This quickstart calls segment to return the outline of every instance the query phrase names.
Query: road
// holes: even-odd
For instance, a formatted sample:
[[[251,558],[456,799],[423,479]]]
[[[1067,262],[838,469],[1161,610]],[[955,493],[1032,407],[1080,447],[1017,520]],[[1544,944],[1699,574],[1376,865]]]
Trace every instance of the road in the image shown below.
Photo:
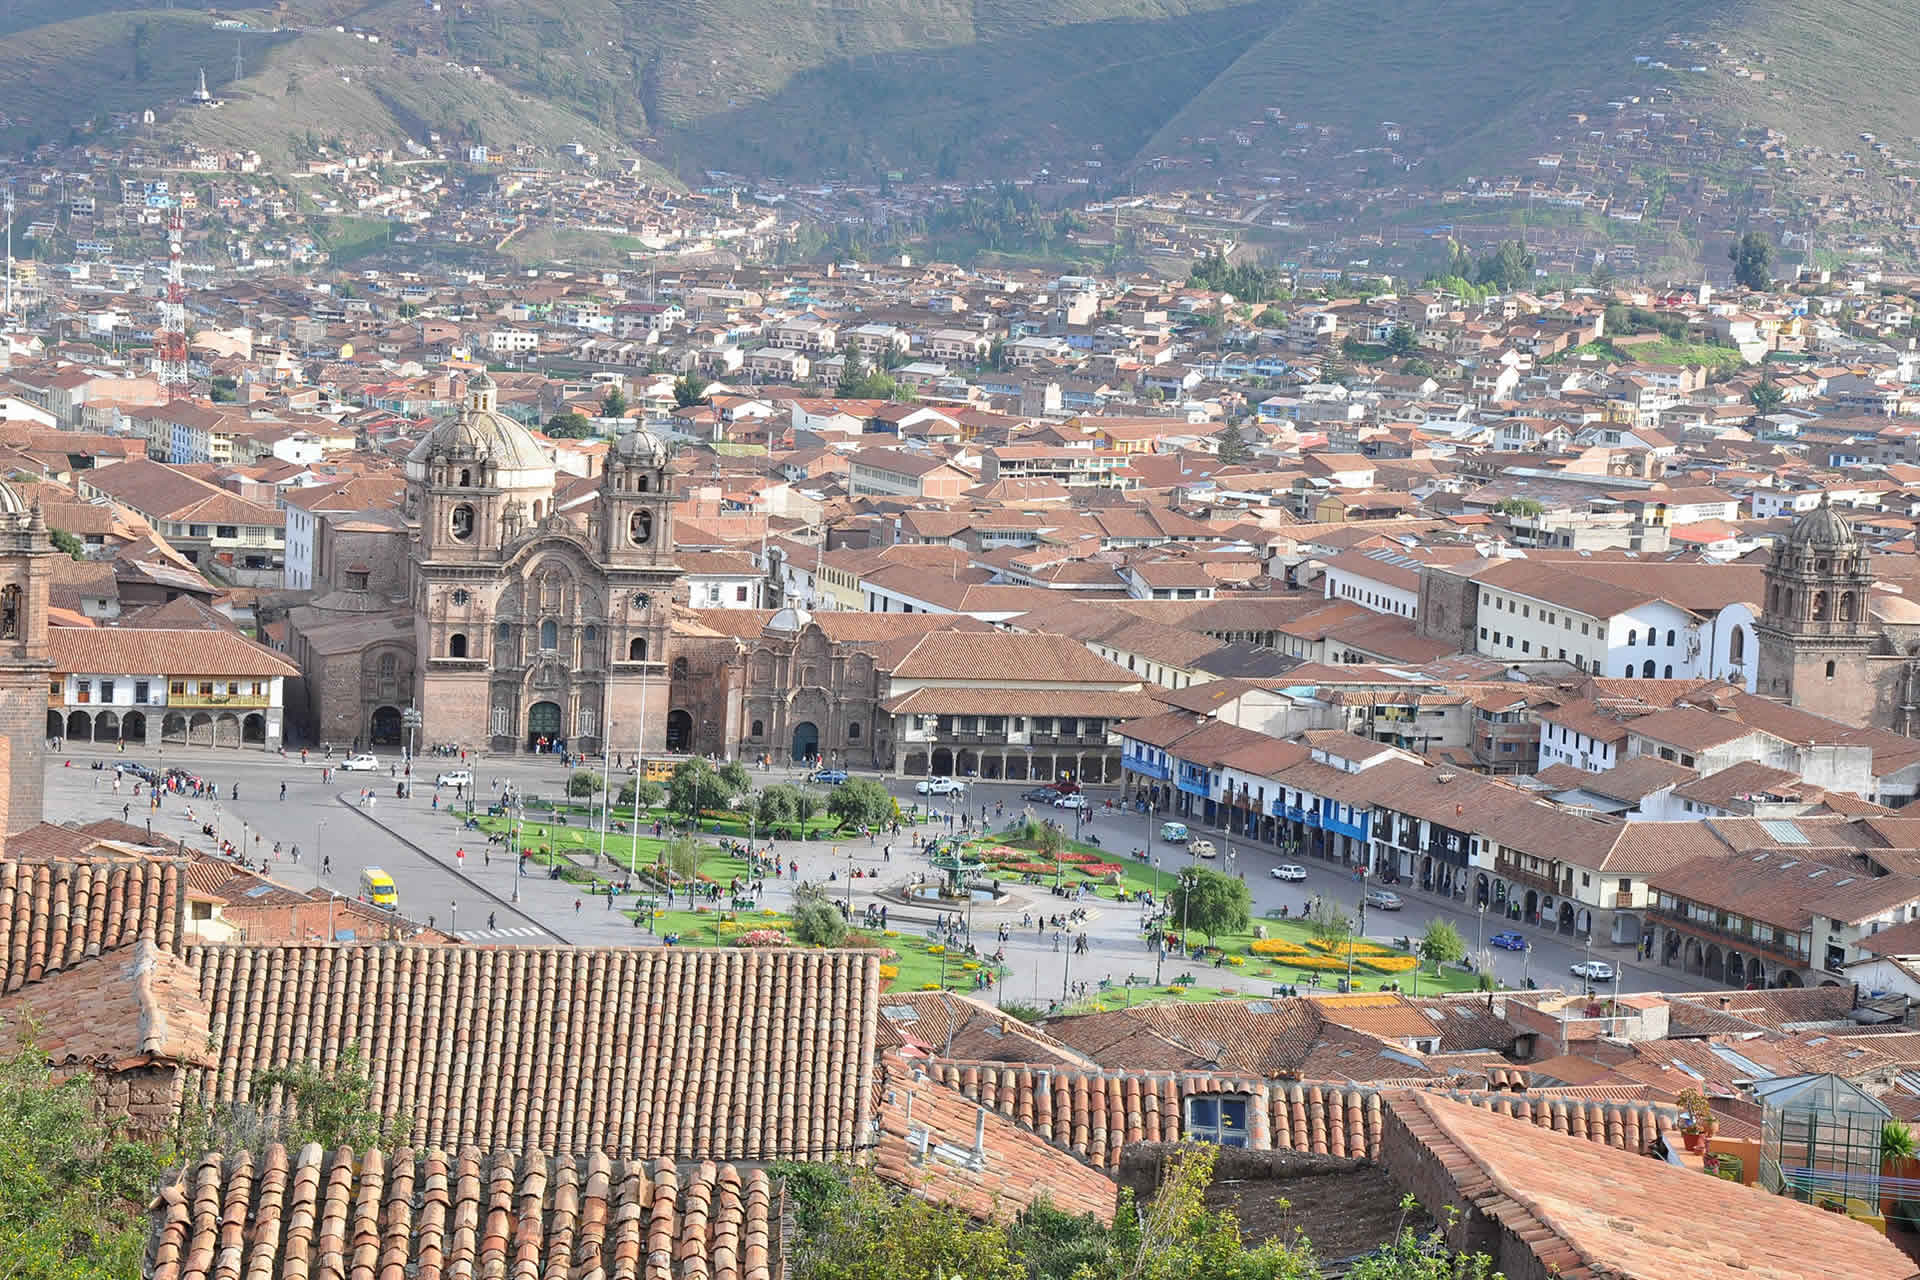
[[[394,797],[401,761],[385,756],[374,774],[335,772],[331,785],[321,782],[321,758],[179,748],[129,755],[83,747],[49,759],[47,810],[51,821],[125,815],[138,826],[151,817],[155,837],[207,845],[199,824],[207,821],[258,859],[282,845],[272,876],[301,890],[318,886],[354,896],[362,868],[378,865],[395,877],[404,914],[478,943],[609,945],[645,940],[626,916],[566,883],[516,875],[512,859],[494,856],[432,801],[431,777],[459,762],[428,757],[415,763],[422,783],[412,799]],[[971,926],[984,951],[998,946],[996,928],[1008,924],[1007,960],[1013,971],[1001,994],[1046,1005],[1072,986],[1154,971],[1154,958],[1140,939],[1140,907],[1102,903],[1083,926],[1092,948],[1086,956],[1055,949],[1050,930],[1021,926],[1022,914],[1053,915],[1069,906],[1042,889],[1023,889],[1005,909],[977,909]],[[777,842],[779,858],[800,864],[800,878],[841,884],[850,865],[878,874],[853,882],[852,905],[857,912],[882,887],[925,867],[902,837],[890,862],[883,860],[884,841]],[[1298,857],[1310,877],[1302,884],[1278,882],[1268,872],[1283,860],[1277,852],[1237,843],[1229,869],[1224,837],[1213,835],[1224,856],[1211,865],[1245,874],[1259,915],[1282,907],[1299,913],[1316,894],[1355,908],[1361,887],[1333,866]],[[1494,952],[1495,974],[1508,985],[1570,985],[1569,966],[1588,958],[1586,948],[1554,933],[1524,928],[1528,952]],[[169,796],[155,813],[131,794],[131,779],[113,792],[111,763],[136,758],[155,766],[177,765],[219,782],[218,806]],[[1150,847],[1162,869],[1175,870],[1190,860],[1184,849],[1156,839],[1160,819],[1097,808],[1081,828],[1123,861],[1133,848]],[[1377,939],[1419,934],[1436,917],[1453,921],[1472,947],[1482,935],[1479,913],[1399,887],[1405,910],[1367,913],[1366,934]],[[554,758],[522,757],[473,760],[480,795],[509,780],[530,794],[558,795],[568,771]],[[1677,972],[1631,963],[1632,950],[1596,943],[1591,956],[1621,968],[1620,991],[1708,989],[1708,985]],[[1023,783],[979,783],[966,800],[975,816],[984,803],[998,826],[1022,809]],[[1222,971],[1169,957],[1161,967],[1164,980],[1189,971],[1201,985],[1234,984]],[[767,906],[790,906],[790,880],[768,881]],[[932,913],[896,907],[908,932],[923,931]],[[903,802],[919,801],[913,780],[882,779]],[[608,857],[618,863],[620,836],[609,836]],[[785,781],[793,776],[777,770],[755,781]],[[358,801],[364,787],[375,791],[371,806]],[[1070,812],[1047,808],[1045,815],[1069,820]],[[321,874],[321,857],[331,858],[331,875]],[[1510,924],[1488,921],[1488,935]],[[933,798],[935,808],[952,809],[949,800]],[[109,770],[88,767],[99,758]]]

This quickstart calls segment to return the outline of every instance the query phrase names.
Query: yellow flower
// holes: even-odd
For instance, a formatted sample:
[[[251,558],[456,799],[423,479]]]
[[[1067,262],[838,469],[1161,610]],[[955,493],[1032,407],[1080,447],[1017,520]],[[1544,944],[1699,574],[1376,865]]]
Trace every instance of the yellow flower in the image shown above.
[[[965,961],[961,966],[963,970],[969,971],[976,970],[980,967],[978,963],[974,961]]]
[[[899,966],[884,964],[879,967],[879,976],[885,979],[897,979],[899,976]]]
[[[927,948],[928,954],[935,955],[944,955],[946,950],[944,944],[932,944]]]

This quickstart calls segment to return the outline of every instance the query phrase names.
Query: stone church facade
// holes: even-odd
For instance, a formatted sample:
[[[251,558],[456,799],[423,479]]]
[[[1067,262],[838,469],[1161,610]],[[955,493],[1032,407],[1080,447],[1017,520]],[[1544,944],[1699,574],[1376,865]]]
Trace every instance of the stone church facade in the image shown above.
[[[373,586],[374,567],[362,561],[342,565],[329,590],[290,618],[291,646],[306,669],[315,732],[338,745],[400,745],[405,708],[419,708],[418,745],[445,742],[496,751],[525,749],[544,740],[581,751],[665,751],[673,600],[681,572],[674,562],[671,450],[661,438],[637,428],[614,442],[595,501],[582,521],[555,509],[555,466],[524,426],[497,412],[494,383],[482,373],[470,382],[464,406],[421,440],[406,461],[404,604]]]

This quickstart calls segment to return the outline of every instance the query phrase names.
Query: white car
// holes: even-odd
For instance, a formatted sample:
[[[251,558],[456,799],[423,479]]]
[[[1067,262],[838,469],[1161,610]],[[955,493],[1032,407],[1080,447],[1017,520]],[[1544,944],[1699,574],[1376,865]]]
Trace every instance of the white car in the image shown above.
[[[438,773],[435,782],[435,786],[471,787],[473,783],[473,775],[470,770],[461,769]]]
[[[941,777],[922,780],[916,783],[915,789],[918,794],[931,795],[963,794],[966,789],[966,784],[953,778]]]
[[[1053,807],[1067,809],[1091,809],[1091,804],[1083,794],[1074,793],[1062,796],[1053,801]]]
[[[1613,967],[1608,963],[1600,961],[1588,961],[1570,965],[1570,972],[1573,976],[1580,977],[1589,981],[1611,981],[1615,975]]]
[[[347,756],[338,767],[343,771],[375,771],[378,766],[377,758],[370,754],[361,753]]]
[[[1282,881],[1298,882],[1306,880],[1307,874],[1304,867],[1294,864],[1282,864],[1271,869],[1270,874],[1272,878]]]

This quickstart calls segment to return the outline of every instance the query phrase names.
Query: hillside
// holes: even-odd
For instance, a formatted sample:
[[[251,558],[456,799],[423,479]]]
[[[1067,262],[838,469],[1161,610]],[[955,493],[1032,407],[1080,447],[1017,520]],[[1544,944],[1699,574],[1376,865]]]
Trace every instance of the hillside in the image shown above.
[[[1620,0],[1604,5],[1506,0],[1250,0],[619,0],[469,0],[435,6],[416,0],[289,0],[276,11],[220,11],[257,29],[244,35],[216,29],[208,12],[158,8],[159,0],[15,0],[0,9],[0,110],[11,119],[8,140],[55,137],[80,118],[177,101],[202,67],[231,106],[180,123],[206,140],[250,143],[284,159],[308,136],[442,135],[504,146],[517,142],[643,145],[687,176],[709,169],[804,177],[901,171],[948,176],[1011,174],[1076,164],[1100,182],[1155,156],[1213,155],[1214,162],[1285,169],[1297,123],[1325,127],[1307,176],[1354,172],[1353,153],[1379,144],[1385,120],[1401,127],[1397,151],[1423,184],[1522,168],[1537,149],[1566,146],[1572,111],[1603,112],[1609,98],[1670,103],[1675,121],[1697,114],[1729,135],[1759,124],[1783,130],[1792,144],[1850,150],[1863,129],[1903,143],[1920,132],[1920,97],[1904,89],[1920,39],[1920,10],[1889,0],[1858,0],[1841,23],[1823,0]],[[243,80],[228,85],[236,42],[248,60]],[[1256,134],[1240,151],[1222,139],[1236,129]]]

